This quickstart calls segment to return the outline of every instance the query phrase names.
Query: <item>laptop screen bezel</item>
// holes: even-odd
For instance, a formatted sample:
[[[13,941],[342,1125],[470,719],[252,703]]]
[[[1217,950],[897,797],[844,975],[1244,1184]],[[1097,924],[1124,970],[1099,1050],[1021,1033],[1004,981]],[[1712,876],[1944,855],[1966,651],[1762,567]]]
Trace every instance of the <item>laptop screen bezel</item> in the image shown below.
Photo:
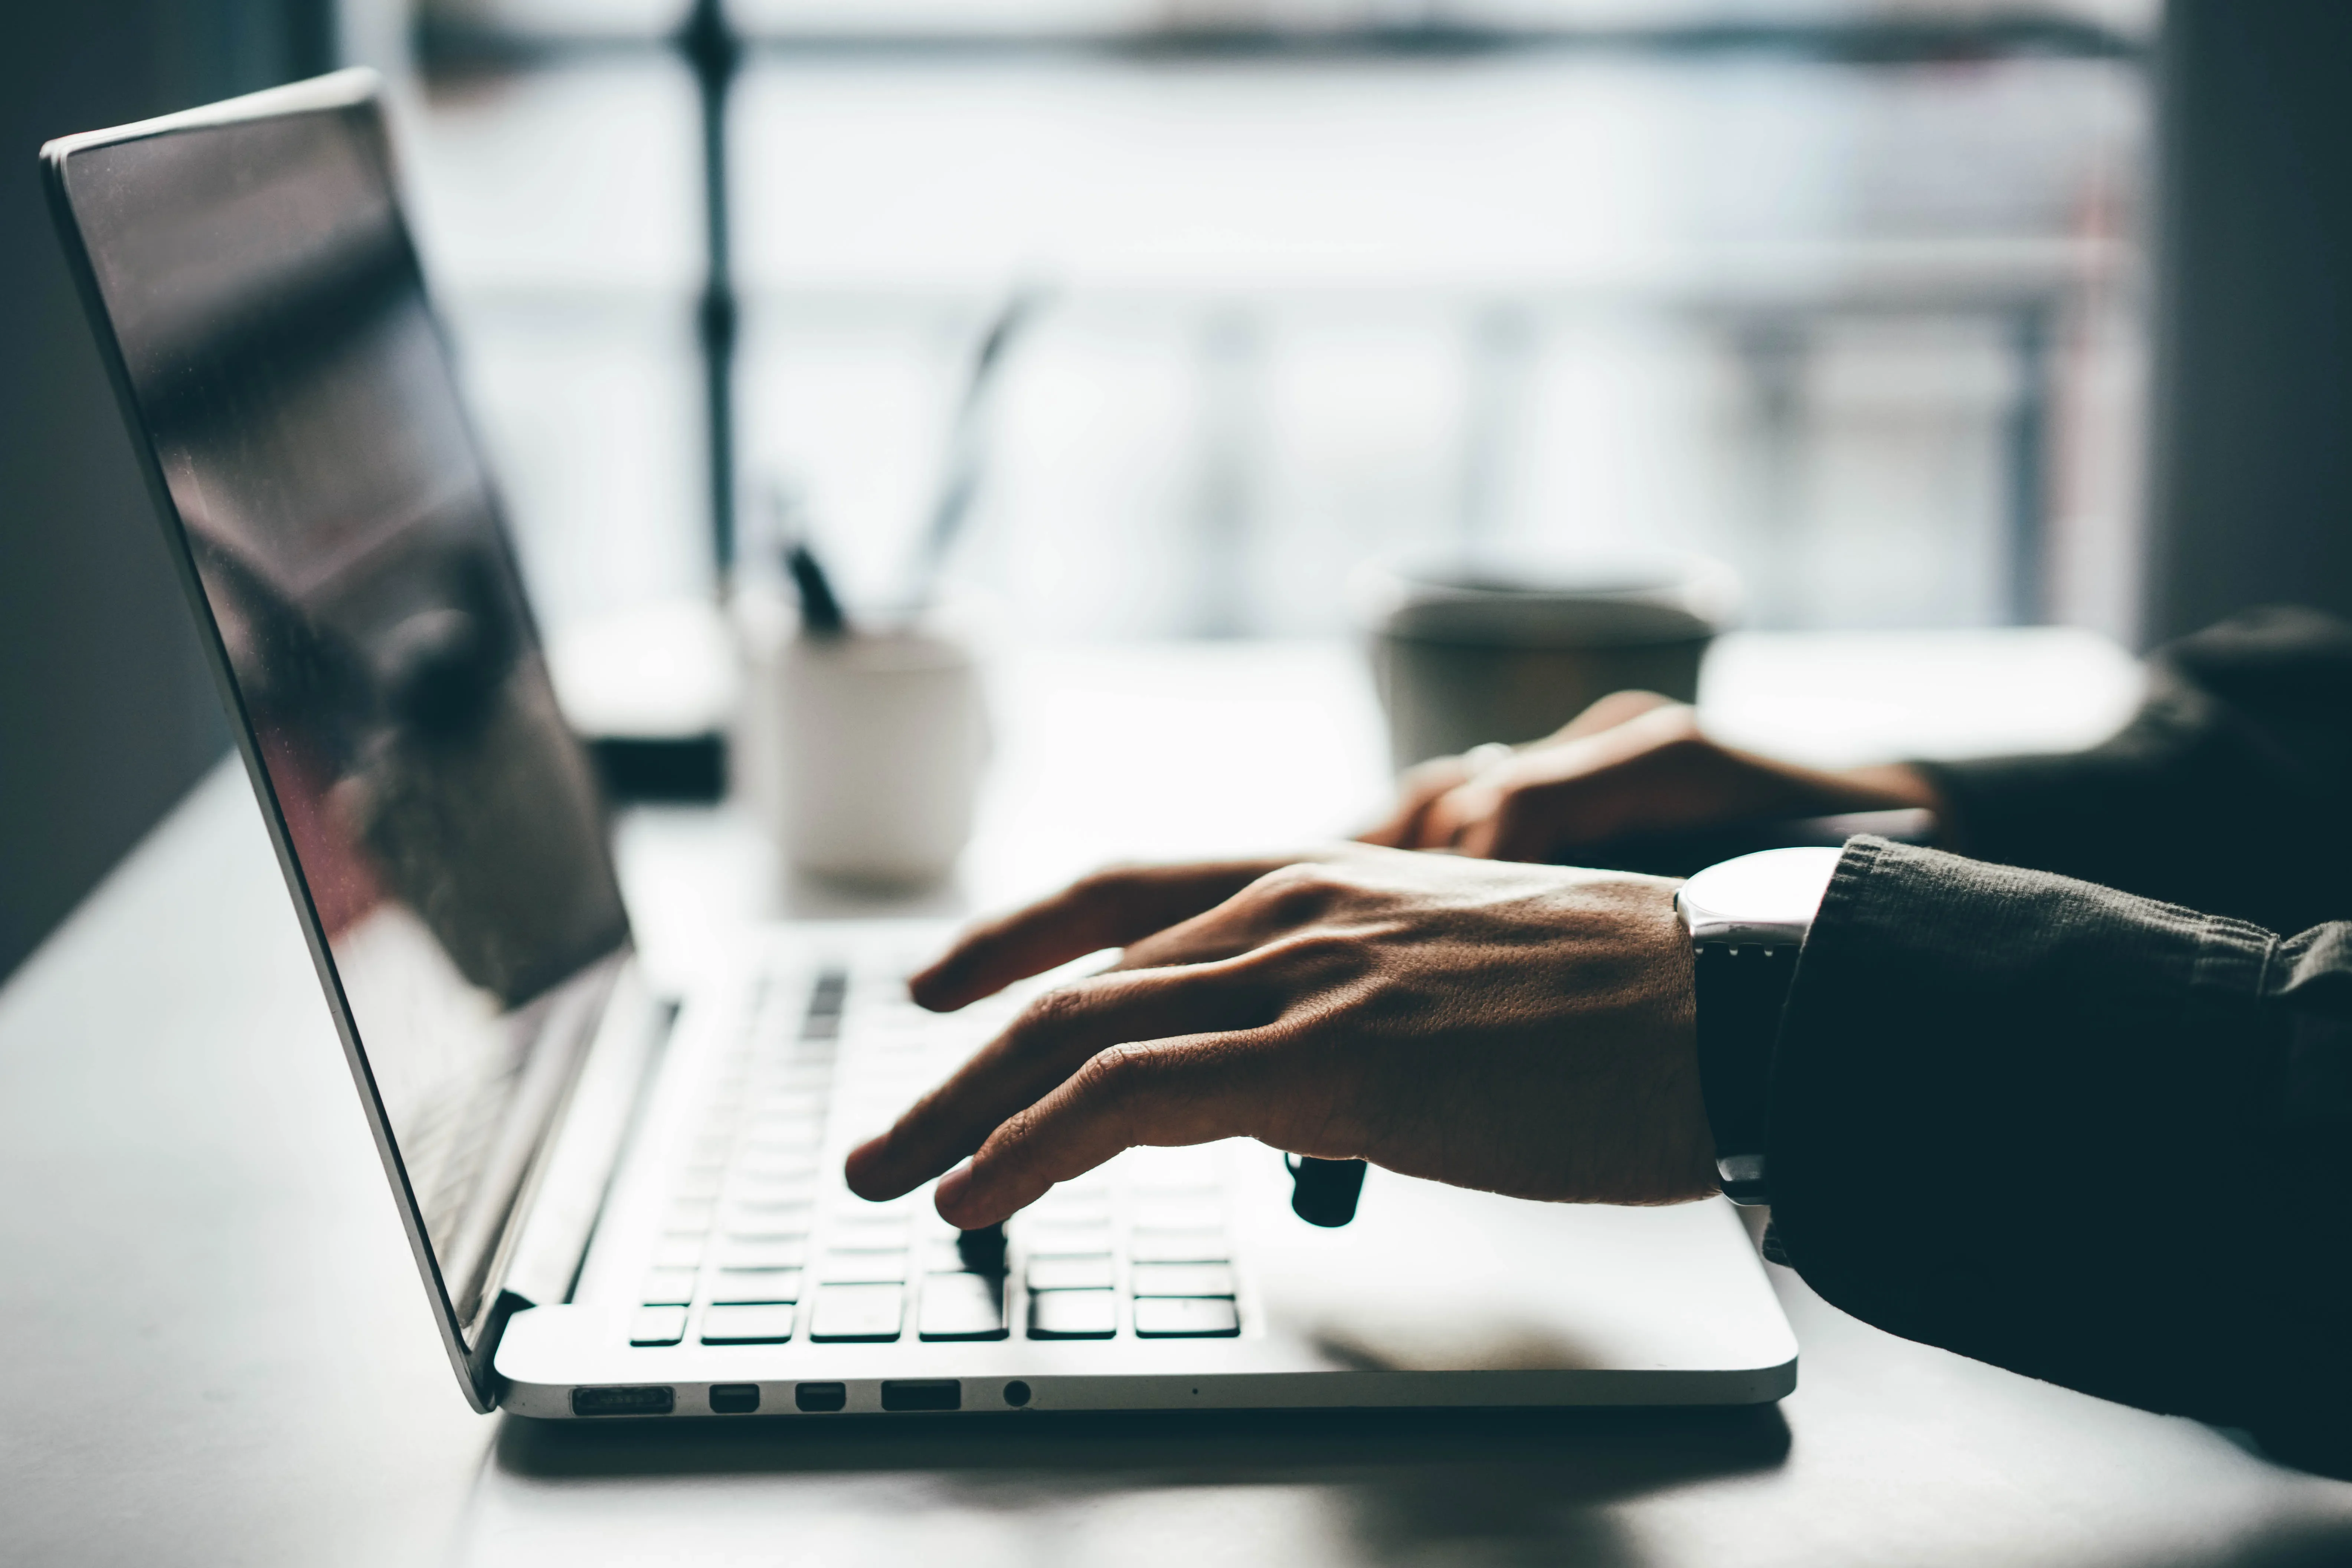
[[[230,661],[228,648],[198,573],[186,522],[172,495],[80,224],[70,178],[74,159],[91,151],[277,119],[332,114],[358,123],[385,171],[395,211],[403,211],[394,151],[383,107],[383,82],[373,70],[354,68],[132,124],[58,138],[41,148],[42,173],[53,219],[124,420],[175,572],[191,605],[199,638],[283,875],[405,1232],[457,1377],[475,1410],[488,1413],[496,1404],[495,1352],[506,1319],[527,1302],[504,1289],[504,1276],[563,1112],[571,1084],[563,1085],[538,1138],[490,1254],[495,1260],[473,1321],[461,1321],[437,1258],[337,968],[326,929],[302,871],[288,821],[263,759],[258,735]],[[572,1026],[593,1031],[614,976],[631,955],[625,933],[619,946],[586,967],[604,970],[597,1000]],[[404,218],[399,228],[429,312],[431,295]],[[512,555],[493,481],[490,495],[499,546]],[[460,417],[480,460],[479,439],[461,407]],[[585,1051],[569,1053],[574,1078]]]

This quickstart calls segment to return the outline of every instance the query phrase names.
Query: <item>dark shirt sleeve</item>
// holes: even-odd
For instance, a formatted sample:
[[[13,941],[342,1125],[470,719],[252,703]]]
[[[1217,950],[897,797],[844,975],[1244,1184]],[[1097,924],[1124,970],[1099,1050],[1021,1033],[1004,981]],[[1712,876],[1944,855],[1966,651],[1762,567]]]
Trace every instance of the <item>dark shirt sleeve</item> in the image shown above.
[[[2342,893],[2352,879],[2352,626],[2309,610],[2276,608],[2248,613],[2160,649],[2150,658],[2150,697],[2131,724],[2105,743],[2081,752],[1920,765],[1945,798],[1945,844],[1977,859],[2043,869],[2289,931],[2351,914]]]
[[[2284,1460],[2352,1475],[2352,1218],[2337,1191],[2352,1146],[2352,923],[2318,925],[2294,935],[2063,878],[1862,837],[1848,846],[1800,961],[1775,1058],[1768,1143],[1776,1237],[1789,1261],[1830,1301],[1892,1331],[2110,1398],[2252,1430]],[[2298,837],[2273,832],[2263,851],[2292,858]]]

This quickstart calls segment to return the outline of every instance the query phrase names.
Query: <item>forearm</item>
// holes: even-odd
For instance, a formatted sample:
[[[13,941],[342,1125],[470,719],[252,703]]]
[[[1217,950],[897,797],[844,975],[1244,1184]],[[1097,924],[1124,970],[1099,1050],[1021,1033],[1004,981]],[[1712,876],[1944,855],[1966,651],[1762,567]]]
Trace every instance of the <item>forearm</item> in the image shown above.
[[[2305,611],[2269,611],[2236,618],[2165,648],[2151,659],[2151,696],[2131,724],[2106,742],[2081,752],[1916,765],[1916,772],[1937,795],[1943,845],[1976,858],[2051,871],[2293,931],[2343,912],[2326,903],[2327,891],[2352,875],[2352,833],[2340,805],[2352,795],[2352,626]],[[2292,835],[2292,854],[2280,854],[2284,835]]]
[[[1790,1260],[1827,1299],[1888,1330],[2112,1398],[2257,1429],[2289,1457],[2328,1468],[2352,1465],[2352,1450],[2326,1451],[2336,1412],[2352,1408],[2352,1361],[2336,1327],[2352,1288],[2352,1232],[2326,1184],[2352,1149],[2344,1122],[2292,1092],[2298,1051],[2336,1029],[2352,987],[2352,928],[2331,927],[2286,942],[2257,928],[2054,878],[1864,839],[1850,847],[1807,943],[1776,1055],[1769,1149],[1777,1229]]]

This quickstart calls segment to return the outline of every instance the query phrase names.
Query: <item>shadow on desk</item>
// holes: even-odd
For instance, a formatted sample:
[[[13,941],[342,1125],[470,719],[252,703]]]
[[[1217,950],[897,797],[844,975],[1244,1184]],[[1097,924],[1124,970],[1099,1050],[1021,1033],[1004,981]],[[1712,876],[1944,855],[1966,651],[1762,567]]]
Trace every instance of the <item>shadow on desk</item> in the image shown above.
[[[1777,1405],[1732,1409],[1045,1415],[978,1420],[952,1417],[678,1421],[648,1427],[504,1420],[493,1465],[521,1484],[632,1479],[771,1477],[786,1484],[921,1473],[935,1502],[989,1514],[1038,1514],[1114,1496],[1264,1489],[1318,1496],[1320,1530],[1352,1538],[1349,1560],[1420,1561],[1431,1551],[1472,1543],[1504,1559],[1612,1563],[1648,1560],[1619,1539],[1604,1505],[1655,1491],[1775,1469],[1789,1455],[1790,1430]]]

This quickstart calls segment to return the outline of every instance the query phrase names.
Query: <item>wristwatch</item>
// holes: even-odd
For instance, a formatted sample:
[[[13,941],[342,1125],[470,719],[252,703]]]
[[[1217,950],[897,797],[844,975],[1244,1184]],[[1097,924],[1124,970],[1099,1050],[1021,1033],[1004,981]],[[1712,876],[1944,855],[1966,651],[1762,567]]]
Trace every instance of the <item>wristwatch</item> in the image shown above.
[[[1693,943],[1698,1065],[1722,1190],[1737,1204],[1768,1203],[1765,1133],[1772,1065],[1781,1016],[1802,946],[1843,851],[1836,847],[1809,847],[1773,849],[1745,855],[1707,868],[1683,883],[1675,902]]]

